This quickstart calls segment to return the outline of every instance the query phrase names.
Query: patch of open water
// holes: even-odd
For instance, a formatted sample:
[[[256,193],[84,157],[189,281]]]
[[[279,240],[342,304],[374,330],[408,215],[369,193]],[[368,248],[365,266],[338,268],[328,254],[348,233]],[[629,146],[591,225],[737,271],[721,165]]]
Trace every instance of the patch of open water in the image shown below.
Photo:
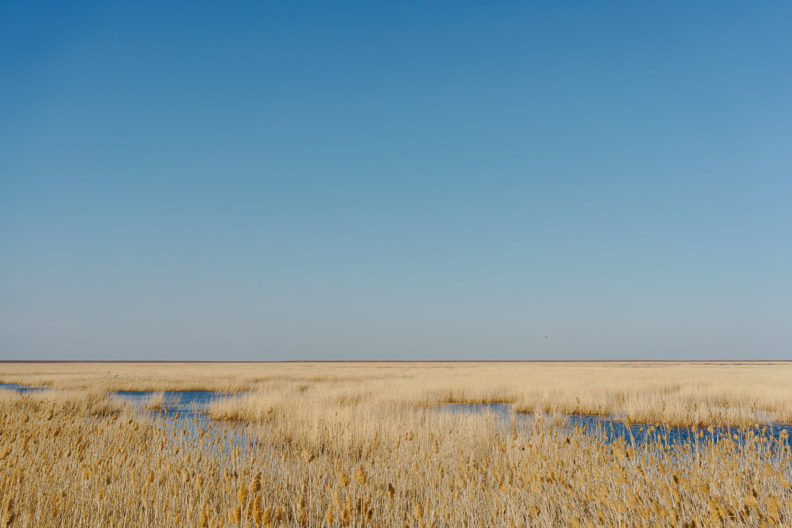
[[[127,401],[143,406],[155,395],[161,392],[164,396],[162,409],[153,411],[154,414],[170,417],[182,417],[209,420],[203,412],[208,404],[214,399],[227,394],[218,392],[205,390],[192,390],[188,391],[117,391],[110,393]]]
[[[792,436],[792,424],[769,423],[758,427],[708,427],[652,426],[644,424],[627,424],[623,421],[612,417],[577,414],[561,415],[566,427],[571,431],[576,428],[597,436],[609,443],[619,439],[637,446],[654,443],[665,446],[697,444],[720,441],[729,438],[743,445],[750,434],[769,439],[780,439],[785,430],[787,437]],[[485,404],[450,404],[440,408],[446,412],[477,415],[488,413],[500,418],[507,425],[513,421],[520,424],[529,423],[535,419],[533,413],[518,413],[513,411],[511,405],[506,403],[489,403]]]
[[[225,452],[236,447],[242,451],[250,445],[247,429],[244,425],[213,420],[205,412],[206,408],[213,399],[229,395],[225,392],[202,390],[189,390],[185,391],[115,391],[110,393],[120,398],[133,403],[143,408],[152,397],[161,393],[163,394],[162,408],[148,411],[149,416],[155,424],[176,435],[188,440],[200,441],[210,450],[216,449]]]
[[[0,382],[0,389],[14,390],[14,391],[22,393],[29,392],[35,392],[39,391],[46,390],[46,387],[37,387],[25,385],[9,383],[4,383]]]
[[[628,427],[624,421],[611,417],[575,414],[563,416],[565,426],[571,431],[576,428],[599,437],[609,443],[618,439],[637,446],[652,443],[668,446],[699,443],[717,442],[729,437],[742,444],[746,441],[746,437],[752,434],[778,440],[784,431],[792,436],[792,425],[772,423],[758,427],[712,427],[698,428],[671,426],[652,426],[632,424]],[[147,412],[151,419],[165,419],[161,421],[169,430],[193,437],[207,439],[209,443],[221,439],[230,445],[242,447],[248,444],[246,427],[210,419],[205,412],[206,407],[213,399],[228,396],[227,392],[200,390],[184,391],[116,391],[112,394],[143,407],[153,395],[163,392],[164,402],[162,409]],[[501,419],[506,426],[511,423],[526,424],[535,419],[531,413],[515,413],[508,403],[489,403],[485,404],[449,404],[438,408],[440,412],[474,415],[489,413]],[[21,393],[47,390],[47,388],[0,382],[0,388],[14,390]]]
[[[109,394],[137,405],[142,411],[147,402],[156,394],[163,393],[163,404],[161,409],[147,410],[145,412],[152,422],[177,437],[185,439],[199,441],[209,448],[225,451],[237,447],[244,450],[249,444],[246,426],[213,420],[205,412],[206,407],[213,399],[229,395],[225,392],[202,390],[191,390],[189,391],[113,391]],[[38,387],[0,382],[0,389],[7,389],[22,393],[51,390],[47,387]]]

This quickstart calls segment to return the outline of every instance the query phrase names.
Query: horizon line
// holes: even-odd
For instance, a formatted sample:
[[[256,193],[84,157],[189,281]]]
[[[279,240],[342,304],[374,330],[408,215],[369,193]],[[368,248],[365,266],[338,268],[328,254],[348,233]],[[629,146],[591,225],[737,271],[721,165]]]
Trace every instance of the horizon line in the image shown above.
[[[72,363],[103,363],[112,364],[135,363],[155,363],[174,364],[179,363],[236,364],[243,364],[296,363],[300,364],[313,363],[791,363],[792,359],[694,359],[686,360],[664,359],[523,359],[488,359],[484,360],[472,359],[397,359],[343,360],[330,359],[316,360],[158,360],[106,360],[80,359],[32,360],[0,360],[0,364],[39,363]]]

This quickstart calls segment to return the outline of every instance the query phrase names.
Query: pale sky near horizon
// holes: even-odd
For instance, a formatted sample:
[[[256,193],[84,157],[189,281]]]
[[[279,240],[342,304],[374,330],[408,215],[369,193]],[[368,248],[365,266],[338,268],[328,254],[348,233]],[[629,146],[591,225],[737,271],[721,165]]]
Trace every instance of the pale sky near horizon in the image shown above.
[[[393,359],[790,359],[792,355],[792,4],[785,2],[432,2],[178,3],[146,2],[3,2],[0,8],[0,359],[182,359],[186,360]]]

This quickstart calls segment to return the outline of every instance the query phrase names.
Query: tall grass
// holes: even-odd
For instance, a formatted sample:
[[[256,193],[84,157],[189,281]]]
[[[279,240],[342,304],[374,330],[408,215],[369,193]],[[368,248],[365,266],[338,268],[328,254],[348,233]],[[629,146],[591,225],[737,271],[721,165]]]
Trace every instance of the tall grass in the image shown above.
[[[671,450],[660,442],[636,448],[620,443],[609,444],[590,434],[557,428],[541,421],[504,423],[490,415],[466,416],[441,413],[379,398],[350,399],[341,391],[330,391],[327,401],[309,396],[313,388],[272,402],[273,412],[258,425],[246,426],[250,445],[232,446],[218,436],[189,434],[193,424],[182,421],[164,428],[162,418],[152,421],[107,398],[96,400],[74,393],[1,396],[0,405],[0,527],[237,527],[349,527],[382,526],[439,527],[788,526],[792,523],[791,460],[788,439],[770,439],[749,434],[744,442],[728,440]]]
[[[150,394],[146,399],[144,403],[144,408],[148,410],[161,410],[165,405],[165,393],[162,391],[155,391]]]
[[[792,362],[742,364],[722,363],[516,363],[350,363],[321,364],[293,363],[208,364],[0,364],[0,381],[51,386],[59,389],[142,390],[188,390],[253,391],[249,398],[226,403],[223,412],[216,408],[217,413],[256,421],[281,399],[295,393],[309,396],[319,388],[331,398],[386,398],[408,406],[429,408],[448,403],[509,402],[519,411],[531,412],[615,415],[646,423],[660,422],[679,425],[749,425],[770,420],[792,423]]]

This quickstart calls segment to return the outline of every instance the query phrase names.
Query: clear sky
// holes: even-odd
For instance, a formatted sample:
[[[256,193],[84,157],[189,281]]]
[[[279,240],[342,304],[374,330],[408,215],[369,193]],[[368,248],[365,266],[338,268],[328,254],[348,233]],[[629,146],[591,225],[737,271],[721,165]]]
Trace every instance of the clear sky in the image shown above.
[[[438,359],[791,358],[792,345],[792,6],[789,2],[250,2],[156,2],[2,2],[0,14],[0,359]]]

